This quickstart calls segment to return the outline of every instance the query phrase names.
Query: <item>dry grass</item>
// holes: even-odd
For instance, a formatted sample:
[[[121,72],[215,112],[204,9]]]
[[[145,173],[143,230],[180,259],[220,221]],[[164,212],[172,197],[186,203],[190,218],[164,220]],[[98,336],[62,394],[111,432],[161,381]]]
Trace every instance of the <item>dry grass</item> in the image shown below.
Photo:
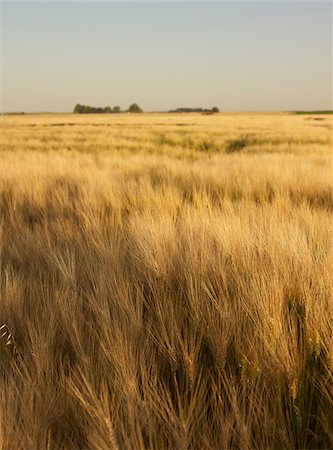
[[[165,448],[192,449],[333,448],[333,360],[332,227],[333,199],[331,163],[330,117],[320,121],[304,116],[250,116],[145,115],[111,117],[0,117],[0,322],[1,328],[0,353],[0,447],[13,449],[80,448],[113,449]]]

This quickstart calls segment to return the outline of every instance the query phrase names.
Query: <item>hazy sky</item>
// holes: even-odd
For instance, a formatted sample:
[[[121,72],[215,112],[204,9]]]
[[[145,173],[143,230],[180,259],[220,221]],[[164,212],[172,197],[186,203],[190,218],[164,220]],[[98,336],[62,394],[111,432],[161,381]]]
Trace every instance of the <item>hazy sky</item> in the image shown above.
[[[145,110],[166,110],[180,106],[201,107],[217,106],[222,110],[287,110],[332,108],[332,2],[213,2],[209,3],[191,2],[70,2],[23,2],[3,1],[1,5],[1,61],[2,111],[71,111],[76,103],[128,107],[130,103],[137,102]]]

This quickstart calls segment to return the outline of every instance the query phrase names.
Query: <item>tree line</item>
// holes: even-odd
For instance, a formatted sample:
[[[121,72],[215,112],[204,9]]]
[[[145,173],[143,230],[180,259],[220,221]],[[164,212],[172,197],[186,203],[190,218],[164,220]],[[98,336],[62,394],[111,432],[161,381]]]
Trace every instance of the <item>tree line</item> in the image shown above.
[[[137,103],[132,103],[127,110],[122,110],[120,106],[116,106],[112,107],[108,106],[104,107],[97,107],[88,105],[76,104],[73,113],[78,114],[114,114],[127,112],[132,113],[142,113],[143,111]],[[192,113],[213,114],[219,112],[219,108],[215,106],[211,108],[197,108],[181,107],[167,112],[171,113]]]
[[[139,105],[135,103],[134,103],[129,106],[128,110],[122,110],[120,106],[116,106],[112,107],[108,106],[104,107],[96,107],[88,105],[77,104],[74,108],[73,113],[78,114],[113,114],[125,112],[135,113],[139,113],[143,112]]]
[[[174,110],[170,110],[169,113],[190,113],[194,112],[203,113],[217,113],[219,112],[219,108],[215,106],[209,109],[201,108],[197,108],[181,107]]]

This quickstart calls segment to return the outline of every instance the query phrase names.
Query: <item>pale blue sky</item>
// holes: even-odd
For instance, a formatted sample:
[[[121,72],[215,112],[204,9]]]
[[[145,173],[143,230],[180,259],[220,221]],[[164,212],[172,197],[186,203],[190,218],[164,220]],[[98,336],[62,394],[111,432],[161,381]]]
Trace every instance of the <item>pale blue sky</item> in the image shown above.
[[[213,2],[209,3],[189,2],[108,2],[8,2],[2,2],[1,51],[2,111],[71,111],[76,103],[127,107],[131,102],[137,102],[146,110],[166,110],[182,106],[217,107],[226,111],[321,109],[332,109],[332,4],[328,2]]]

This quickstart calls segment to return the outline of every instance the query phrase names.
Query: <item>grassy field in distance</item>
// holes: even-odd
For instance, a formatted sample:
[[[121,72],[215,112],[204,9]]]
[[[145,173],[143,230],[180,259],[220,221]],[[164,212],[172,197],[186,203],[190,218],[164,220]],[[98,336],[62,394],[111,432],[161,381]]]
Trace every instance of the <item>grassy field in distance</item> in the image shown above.
[[[320,115],[275,114],[218,114],[211,116],[192,114],[50,115],[0,116],[0,389],[0,448],[193,449],[333,448],[333,320],[332,225],[333,203],[332,168],[332,117]]]

